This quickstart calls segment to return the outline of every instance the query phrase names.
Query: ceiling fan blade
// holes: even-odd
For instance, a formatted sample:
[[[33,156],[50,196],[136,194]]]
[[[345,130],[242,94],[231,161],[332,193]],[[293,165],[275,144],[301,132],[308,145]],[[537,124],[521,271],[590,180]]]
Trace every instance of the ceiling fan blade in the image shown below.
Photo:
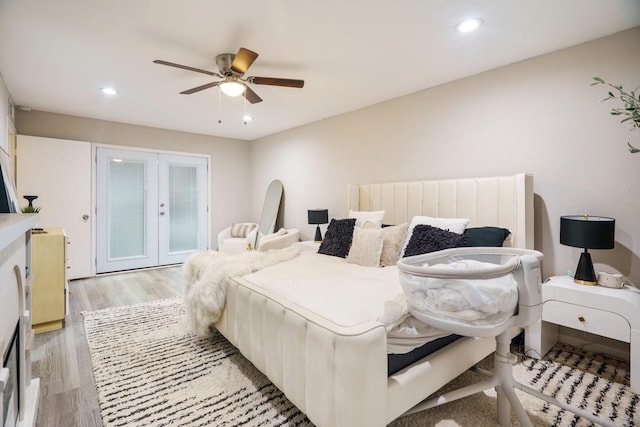
[[[298,88],[302,88],[304,85],[304,80],[288,79],[277,78],[265,77],[251,77],[248,79],[251,83],[265,85],[280,86]]]
[[[180,92],[180,94],[190,94],[204,90],[219,85],[220,82],[212,82],[207,84],[196,87]]]
[[[153,63],[170,66],[186,70],[191,71],[202,73],[209,75],[215,76],[219,76],[219,74],[217,73],[206,70],[196,68],[179,64],[169,62],[161,60],[154,60]]]
[[[247,86],[243,95],[251,104],[254,104],[262,101],[262,100],[252,89]]]
[[[257,53],[247,49],[241,47],[235,57],[231,65],[231,70],[237,73],[244,74],[256,59],[259,55]]]

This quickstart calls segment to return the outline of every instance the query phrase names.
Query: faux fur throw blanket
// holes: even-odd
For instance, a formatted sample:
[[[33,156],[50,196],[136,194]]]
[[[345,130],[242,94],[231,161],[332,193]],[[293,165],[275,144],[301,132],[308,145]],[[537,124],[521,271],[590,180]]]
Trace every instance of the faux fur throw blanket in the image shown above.
[[[236,254],[227,254],[215,251],[202,252],[191,256],[185,263],[185,298],[184,298],[188,321],[193,331],[199,335],[206,336],[211,334],[210,326],[219,319],[225,304],[227,281],[232,277],[241,276],[296,257],[300,252],[300,247],[294,246],[288,248],[263,252],[257,251],[248,251]]]

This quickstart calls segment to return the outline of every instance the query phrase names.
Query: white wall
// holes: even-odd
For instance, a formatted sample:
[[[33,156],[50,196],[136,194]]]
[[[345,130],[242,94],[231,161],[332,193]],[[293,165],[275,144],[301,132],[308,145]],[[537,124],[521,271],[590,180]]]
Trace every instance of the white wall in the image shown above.
[[[7,121],[9,110],[9,106],[10,96],[3,78],[0,73],[0,148],[9,153],[8,144],[8,121]]]
[[[301,228],[303,239],[313,239],[314,227],[307,224],[306,211],[311,208],[329,208],[330,217],[345,216],[347,183],[358,183],[500,175],[528,172],[534,174],[536,239],[535,246],[545,254],[544,275],[563,274],[576,268],[580,250],[559,244],[559,219],[562,215],[586,213],[616,218],[616,249],[591,251],[597,271],[604,268],[619,270],[640,285],[640,203],[638,187],[640,183],[640,154],[629,154],[625,144],[630,141],[640,147],[640,130],[630,133],[607,111],[616,104],[599,103],[607,94],[603,86],[589,87],[594,75],[631,88],[640,85],[640,32],[639,28],[510,65],[347,114],[307,125],[252,142],[251,157],[253,208],[258,213],[262,202],[259,197],[272,179],[282,179],[285,190],[285,226]]]
[[[250,221],[257,222],[259,216],[251,216],[251,211],[247,206],[250,195],[250,144],[245,141],[178,132],[160,129],[38,111],[24,112],[19,111],[16,115],[16,127],[19,134],[85,141],[96,143],[191,153],[206,154],[211,155],[211,204],[210,208],[211,224],[211,242],[214,249],[217,245],[217,233],[233,222],[242,221]]]

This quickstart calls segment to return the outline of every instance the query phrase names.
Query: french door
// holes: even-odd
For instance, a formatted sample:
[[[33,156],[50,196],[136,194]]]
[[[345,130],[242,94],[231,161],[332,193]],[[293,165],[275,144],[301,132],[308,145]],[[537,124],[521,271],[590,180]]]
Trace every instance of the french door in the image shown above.
[[[96,223],[97,256],[95,272],[100,273],[181,263],[192,253],[207,249],[207,158],[174,155],[135,151],[97,148],[96,187],[97,214]]]

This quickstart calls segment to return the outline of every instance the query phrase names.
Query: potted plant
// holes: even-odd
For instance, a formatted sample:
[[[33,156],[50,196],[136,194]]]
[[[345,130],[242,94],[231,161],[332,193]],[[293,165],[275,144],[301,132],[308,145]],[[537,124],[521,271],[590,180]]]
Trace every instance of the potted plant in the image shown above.
[[[631,131],[640,128],[640,86],[635,89],[628,92],[623,89],[622,85],[615,85],[607,82],[599,77],[593,77],[594,82],[591,83],[591,86],[603,84],[610,87],[607,98],[606,98],[601,101],[606,101],[614,99],[623,102],[623,108],[613,108],[610,110],[610,114],[616,116],[623,116],[621,123],[629,123],[631,126]],[[629,151],[632,153],[636,153],[640,152],[640,149],[634,147],[628,142]]]
[[[24,213],[37,213],[40,211],[40,207],[34,207],[30,205],[22,208],[21,207],[21,212]]]

